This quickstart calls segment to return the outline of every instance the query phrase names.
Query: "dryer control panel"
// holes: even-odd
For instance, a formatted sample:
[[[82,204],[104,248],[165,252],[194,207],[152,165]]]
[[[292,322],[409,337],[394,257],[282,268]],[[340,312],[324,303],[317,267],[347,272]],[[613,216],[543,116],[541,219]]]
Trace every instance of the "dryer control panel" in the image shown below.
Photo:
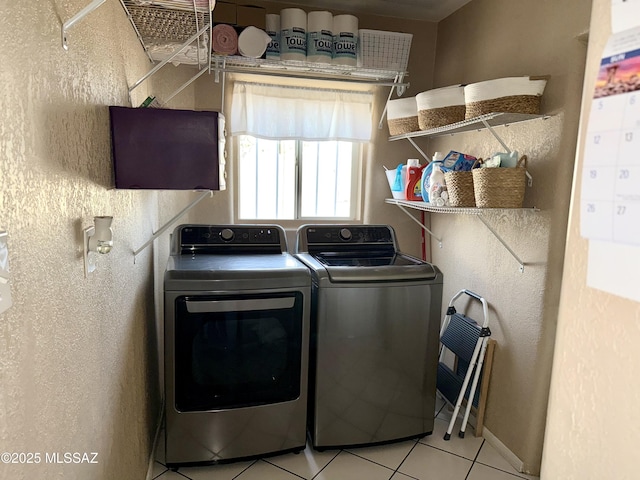
[[[281,227],[274,225],[263,226],[253,225],[181,225],[175,229],[172,235],[172,243],[171,254],[211,254],[222,253],[227,254],[236,251],[246,253],[282,253],[287,251],[285,234]]]

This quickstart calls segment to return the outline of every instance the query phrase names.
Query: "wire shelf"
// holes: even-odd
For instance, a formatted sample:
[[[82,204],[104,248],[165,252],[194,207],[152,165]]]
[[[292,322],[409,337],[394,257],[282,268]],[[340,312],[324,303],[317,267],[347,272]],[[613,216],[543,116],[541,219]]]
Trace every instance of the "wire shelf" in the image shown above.
[[[226,56],[213,54],[213,61],[217,67],[223,65],[225,70],[234,73],[280,74],[289,76],[293,74],[334,76],[342,79],[346,78],[367,79],[373,81],[394,81],[398,75],[405,76],[407,72],[400,72],[393,70],[366,68],[345,65],[307,62],[303,61],[285,60],[260,59],[238,56]]]
[[[484,129],[488,126],[492,127],[512,124],[535,119],[546,119],[551,117],[548,115],[525,114],[496,112],[487,114],[441,127],[399,135],[389,137],[389,141],[393,141],[418,137],[434,137]]]
[[[413,209],[434,213],[473,215],[481,215],[487,212],[514,211],[517,210],[521,210],[538,212],[539,208],[488,208],[466,207],[439,207],[426,202],[402,200],[389,198],[384,201],[389,204],[407,207]]]

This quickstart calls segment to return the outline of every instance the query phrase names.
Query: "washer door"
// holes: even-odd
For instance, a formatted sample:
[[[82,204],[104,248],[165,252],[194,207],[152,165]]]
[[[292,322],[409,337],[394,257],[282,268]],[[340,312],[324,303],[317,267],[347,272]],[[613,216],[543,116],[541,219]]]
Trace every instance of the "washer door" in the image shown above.
[[[301,372],[303,308],[303,296],[301,292],[288,292],[277,294],[257,294],[206,296],[180,296],[175,301],[176,319],[175,328],[175,409],[181,412],[217,410],[261,405],[289,401],[299,397]]]

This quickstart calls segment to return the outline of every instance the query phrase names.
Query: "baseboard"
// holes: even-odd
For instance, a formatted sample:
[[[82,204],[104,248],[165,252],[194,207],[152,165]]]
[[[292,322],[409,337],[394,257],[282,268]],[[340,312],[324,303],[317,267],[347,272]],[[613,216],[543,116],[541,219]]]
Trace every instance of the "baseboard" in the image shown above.
[[[524,472],[524,462],[521,460],[510,450],[493,434],[484,426],[482,437],[494,447],[502,457],[506,460],[519,472]]]
[[[145,476],[146,480],[152,480],[153,476],[153,472],[156,455],[156,448],[157,450],[159,436],[162,429],[162,425],[164,412],[164,402],[159,413],[159,417],[157,421],[156,429],[150,456],[148,465],[148,469],[146,477]]]

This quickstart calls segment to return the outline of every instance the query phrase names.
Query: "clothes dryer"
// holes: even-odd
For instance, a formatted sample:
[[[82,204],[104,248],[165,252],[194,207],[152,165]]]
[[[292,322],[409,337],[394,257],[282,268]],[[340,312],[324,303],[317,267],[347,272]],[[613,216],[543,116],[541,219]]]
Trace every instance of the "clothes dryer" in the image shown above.
[[[165,453],[167,465],[212,463],[305,449],[306,440],[307,379],[311,277],[308,268],[287,252],[284,230],[278,226],[227,225],[181,225],[173,231],[171,253],[164,279],[165,317],[165,376],[166,420]]]

